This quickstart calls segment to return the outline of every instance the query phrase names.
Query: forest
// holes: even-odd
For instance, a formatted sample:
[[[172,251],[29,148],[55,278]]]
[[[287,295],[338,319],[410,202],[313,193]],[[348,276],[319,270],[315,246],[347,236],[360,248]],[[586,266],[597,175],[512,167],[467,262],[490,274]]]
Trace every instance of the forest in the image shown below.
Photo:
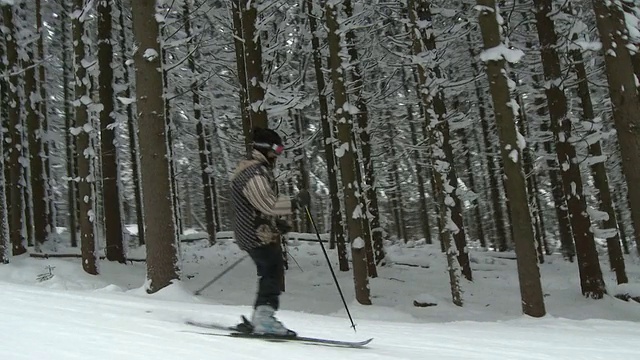
[[[286,257],[287,238],[303,234],[312,241],[323,239],[337,257],[339,272],[351,272],[356,302],[370,306],[373,283],[380,269],[391,264],[386,251],[392,244],[436,245],[445,263],[452,304],[464,307],[464,286],[474,280],[471,251],[502,254],[515,260],[523,314],[538,318],[547,314],[539,267],[554,254],[577,267],[581,295],[595,301],[607,295],[606,275],[614,273],[615,284],[633,283],[624,262],[638,262],[640,249],[640,1],[630,0],[368,0],[1,0],[0,119],[2,123],[0,201],[0,265],[21,258],[74,257],[86,274],[100,275],[101,263],[145,262],[148,293],[155,293],[181,278],[182,248],[190,241],[205,241],[211,248],[234,231],[229,185],[236,164],[250,152],[251,130],[256,127],[270,127],[284,136],[286,149],[276,170],[280,194],[293,195],[303,189],[311,192],[310,214],[300,211],[290,218],[294,231],[282,238]],[[615,296],[640,301],[640,292]],[[140,259],[129,256],[133,249],[143,249]]]

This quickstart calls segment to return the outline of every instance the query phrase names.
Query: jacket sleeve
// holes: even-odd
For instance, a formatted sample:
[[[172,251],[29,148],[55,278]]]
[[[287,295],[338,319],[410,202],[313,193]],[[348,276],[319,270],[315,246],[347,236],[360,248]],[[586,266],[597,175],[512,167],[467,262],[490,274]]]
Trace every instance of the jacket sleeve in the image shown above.
[[[284,197],[277,198],[266,177],[259,175],[251,178],[247,183],[243,191],[243,193],[250,203],[263,214],[272,216],[289,215],[292,213],[291,206],[292,208],[291,199]]]

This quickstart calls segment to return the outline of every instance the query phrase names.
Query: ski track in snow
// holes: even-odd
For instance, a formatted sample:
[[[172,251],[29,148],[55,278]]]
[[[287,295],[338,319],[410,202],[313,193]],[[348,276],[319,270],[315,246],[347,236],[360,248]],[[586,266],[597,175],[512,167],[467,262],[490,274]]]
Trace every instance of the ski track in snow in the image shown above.
[[[494,322],[463,321],[444,323],[406,323],[363,320],[358,322],[359,331],[356,335],[346,326],[344,318],[285,311],[279,313],[282,320],[303,335],[353,340],[374,337],[374,341],[365,349],[338,348],[300,343],[272,343],[259,340],[200,335],[192,333],[203,330],[182,324],[187,317],[233,324],[239,315],[248,311],[247,306],[228,306],[171,301],[129,294],[94,291],[68,291],[4,283],[0,282],[0,331],[3,335],[0,347],[3,360],[113,359],[125,357],[132,360],[147,359],[259,359],[263,360],[300,359],[493,359],[588,359],[639,358],[637,343],[640,332],[640,323],[604,320],[572,320],[550,317],[539,319],[522,318],[514,320]]]

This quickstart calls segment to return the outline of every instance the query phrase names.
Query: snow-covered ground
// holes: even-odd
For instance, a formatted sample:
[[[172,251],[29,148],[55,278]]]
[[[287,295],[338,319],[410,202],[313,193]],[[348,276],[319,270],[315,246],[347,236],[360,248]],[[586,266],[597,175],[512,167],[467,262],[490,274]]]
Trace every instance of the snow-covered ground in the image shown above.
[[[370,281],[373,306],[359,306],[354,299],[351,273],[338,272],[334,250],[329,252],[358,330],[353,332],[319,246],[315,243],[293,241],[290,247],[292,257],[279,318],[301,335],[353,340],[373,337],[374,341],[363,349],[336,348],[295,343],[279,343],[196,334],[203,330],[183,324],[186,319],[234,324],[241,314],[250,314],[256,284],[255,269],[248,258],[197,297],[192,293],[243,255],[232,241],[225,240],[209,248],[203,240],[182,244],[183,280],[154,295],[148,295],[142,289],[145,278],[144,263],[123,265],[101,262],[101,275],[93,277],[82,272],[79,259],[36,259],[25,256],[14,258],[12,264],[0,265],[0,350],[1,359],[163,359],[492,359],[587,359],[640,358],[640,303],[621,301],[609,295],[601,300],[584,299],[580,293],[577,266],[552,255],[541,267],[548,316],[541,319],[528,318],[521,314],[515,262],[508,253],[471,252],[474,283],[463,281],[465,307],[460,308],[451,304],[444,256],[438,251],[439,245],[388,245],[389,257],[395,264],[379,268],[379,277]],[[611,294],[623,292],[639,295],[640,265],[636,256],[627,257],[627,269],[631,285],[616,287],[604,255],[601,262]],[[430,307],[415,307],[412,302],[417,299],[438,304]],[[144,257],[144,248],[130,250],[129,258]],[[78,251],[58,248],[64,253]]]

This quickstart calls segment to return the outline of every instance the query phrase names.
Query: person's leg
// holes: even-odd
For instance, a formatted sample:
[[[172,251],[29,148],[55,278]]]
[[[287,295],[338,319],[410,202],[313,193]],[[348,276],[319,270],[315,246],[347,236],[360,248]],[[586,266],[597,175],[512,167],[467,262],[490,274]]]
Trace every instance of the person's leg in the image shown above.
[[[274,310],[278,310],[279,306],[280,285],[281,279],[282,256],[276,243],[265,246],[249,250],[250,255],[256,265],[258,278],[258,289],[254,309],[261,305],[270,305]]]
[[[259,278],[258,290],[252,322],[256,333],[280,335],[285,336],[295,336],[296,333],[288,329],[280,322],[275,317],[275,312],[279,307],[279,300],[281,281],[281,267],[283,266],[282,255],[277,244],[271,245],[251,250],[249,252],[256,265]]]

